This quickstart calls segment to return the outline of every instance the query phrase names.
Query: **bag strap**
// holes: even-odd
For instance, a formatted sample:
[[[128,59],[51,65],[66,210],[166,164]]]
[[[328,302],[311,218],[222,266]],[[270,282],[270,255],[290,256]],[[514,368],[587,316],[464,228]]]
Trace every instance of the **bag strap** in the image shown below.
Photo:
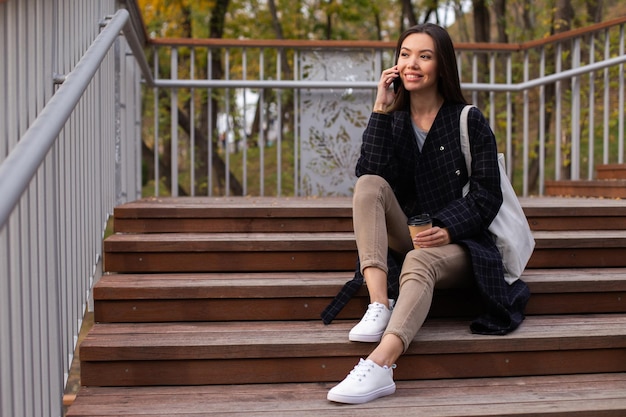
[[[463,187],[462,195],[465,196],[469,193],[470,185],[469,177],[471,176],[471,159],[472,161],[470,146],[468,130],[468,114],[473,105],[466,105],[463,109],[460,116],[460,143],[461,149],[465,159],[468,176],[468,181]]]
[[[473,105],[466,105],[463,109],[460,116],[460,139],[461,149],[465,158],[468,176],[468,178],[471,174],[471,159],[472,161],[470,146],[468,131],[468,114]]]

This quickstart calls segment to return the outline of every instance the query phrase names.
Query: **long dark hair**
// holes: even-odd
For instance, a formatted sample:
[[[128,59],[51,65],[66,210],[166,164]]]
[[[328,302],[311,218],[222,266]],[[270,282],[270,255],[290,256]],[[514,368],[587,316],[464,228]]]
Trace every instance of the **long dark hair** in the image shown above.
[[[438,25],[431,23],[424,23],[409,28],[402,33],[399,38],[397,43],[395,55],[395,63],[397,63],[401,48],[404,41],[408,36],[417,33],[423,33],[428,35],[433,39],[435,46],[435,52],[437,60],[438,78],[438,90],[446,102],[461,104],[468,104],[463,95],[461,88],[455,51],[453,43],[447,31]],[[409,94],[401,84],[390,110],[405,109],[409,102]]]

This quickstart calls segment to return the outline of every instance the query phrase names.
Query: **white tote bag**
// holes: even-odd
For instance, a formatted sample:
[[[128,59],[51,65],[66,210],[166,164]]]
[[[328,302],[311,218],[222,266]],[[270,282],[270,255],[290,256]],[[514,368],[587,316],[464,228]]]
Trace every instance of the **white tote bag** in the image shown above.
[[[505,271],[504,276],[507,283],[512,284],[521,276],[531,256],[535,246],[535,242],[525,215],[506,172],[504,155],[498,152],[498,160],[503,198],[503,202],[498,213],[488,228],[493,235],[496,244],[502,256]],[[471,176],[471,156],[467,122],[468,113],[472,105],[467,105],[462,111],[460,120],[461,138],[461,147],[466,161],[468,176]],[[463,189],[463,197],[469,192],[469,180]]]

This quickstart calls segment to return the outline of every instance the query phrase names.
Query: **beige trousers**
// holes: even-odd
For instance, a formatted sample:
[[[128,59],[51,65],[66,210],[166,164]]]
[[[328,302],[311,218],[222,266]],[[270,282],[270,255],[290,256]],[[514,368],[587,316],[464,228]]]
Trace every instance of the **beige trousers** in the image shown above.
[[[394,334],[402,340],[405,351],[425,321],[432,302],[434,288],[469,287],[473,281],[471,261],[466,249],[456,243],[439,247],[414,249],[407,227],[407,218],[400,206],[390,186],[381,176],[365,175],[358,178],[353,197],[353,219],[356,240],[362,271],[369,267],[375,267],[387,273],[387,252],[389,248],[406,256],[401,270],[399,295],[385,334]]]

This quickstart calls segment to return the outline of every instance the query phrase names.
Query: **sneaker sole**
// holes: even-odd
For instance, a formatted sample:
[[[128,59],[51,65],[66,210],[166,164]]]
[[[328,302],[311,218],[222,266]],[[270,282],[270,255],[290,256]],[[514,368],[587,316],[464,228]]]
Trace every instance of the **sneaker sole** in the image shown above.
[[[327,398],[330,401],[341,403],[350,404],[361,404],[366,403],[381,397],[393,394],[396,390],[396,386],[394,382],[394,384],[384,387],[380,388],[373,392],[367,394],[356,396],[357,395],[352,396],[348,395],[333,393],[332,390],[328,393]]]
[[[361,334],[349,333],[349,341],[358,342],[362,342],[371,343],[380,342],[383,332],[379,333],[381,334]]]

